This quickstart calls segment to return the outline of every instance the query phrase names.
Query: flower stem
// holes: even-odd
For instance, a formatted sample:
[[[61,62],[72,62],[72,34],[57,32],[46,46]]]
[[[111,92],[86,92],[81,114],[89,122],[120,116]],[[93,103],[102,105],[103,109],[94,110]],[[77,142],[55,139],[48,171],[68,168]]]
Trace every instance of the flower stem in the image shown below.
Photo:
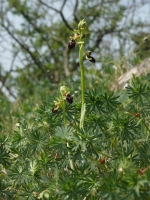
[[[81,73],[81,83],[82,97],[82,102],[84,105],[84,97],[85,87],[84,76],[84,72],[83,57],[84,46],[85,45],[81,44],[79,52],[79,61]]]
[[[65,103],[63,101],[63,111],[64,123],[64,127],[66,124],[66,116]]]
[[[63,102],[63,110],[64,122],[64,126],[66,126],[66,113],[65,106],[65,102]],[[69,158],[69,162],[70,164],[71,169],[74,169],[74,167],[72,159]],[[70,154],[71,154],[69,149],[68,154],[68,155],[70,158]],[[67,142],[67,147],[71,147],[69,145],[69,142]]]
[[[73,171],[74,169],[74,167],[72,159],[69,158],[70,167]],[[67,147],[70,147],[68,141],[67,143]],[[69,152],[71,151],[68,151],[68,155],[69,157],[71,153]]]
[[[85,84],[84,71],[83,58],[84,44],[83,42],[80,46],[79,53],[79,60],[81,75],[81,84],[82,100],[81,112],[80,123],[80,128],[84,129],[83,128],[84,126],[85,110],[85,101],[84,103],[85,97]]]

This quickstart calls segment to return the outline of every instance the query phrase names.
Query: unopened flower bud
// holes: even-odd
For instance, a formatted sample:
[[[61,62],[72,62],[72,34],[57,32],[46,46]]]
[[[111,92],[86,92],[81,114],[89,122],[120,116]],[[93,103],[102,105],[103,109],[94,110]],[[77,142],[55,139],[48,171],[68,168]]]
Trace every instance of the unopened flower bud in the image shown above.
[[[81,32],[79,33],[84,33],[87,29],[87,24],[85,20],[86,19],[84,19],[80,21],[78,25],[78,30]]]
[[[69,90],[70,89],[66,86],[61,86],[60,88],[60,92],[62,96],[65,96],[70,93]]]
[[[102,164],[105,164],[105,160],[106,159],[102,158],[98,161]]]
[[[140,113],[136,113],[135,116],[136,117],[140,117]]]

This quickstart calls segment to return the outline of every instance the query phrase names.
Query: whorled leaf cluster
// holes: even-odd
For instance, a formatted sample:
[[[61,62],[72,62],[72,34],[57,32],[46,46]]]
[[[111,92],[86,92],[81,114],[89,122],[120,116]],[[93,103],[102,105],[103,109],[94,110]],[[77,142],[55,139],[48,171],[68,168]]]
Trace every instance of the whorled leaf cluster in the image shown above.
[[[14,133],[7,138],[1,136],[0,145],[0,195],[2,199],[58,199],[62,200],[66,199],[70,200],[83,199],[102,199],[106,200],[110,199],[114,199],[118,200],[123,199],[139,199],[148,200],[150,196],[149,194],[150,186],[150,145],[149,112],[150,108],[149,101],[150,101],[148,76],[140,78],[134,78],[131,84],[126,88],[125,95],[125,100],[120,100],[121,96],[116,94],[107,92],[103,93],[100,87],[96,89],[86,92],[85,99],[87,108],[86,112],[84,129],[79,129],[80,112],[81,104],[74,96],[74,102],[71,104],[66,104],[66,124],[64,125],[62,110],[58,110],[58,113],[53,113],[49,105],[53,106],[53,101],[48,105],[44,104],[39,109],[35,119],[32,123],[20,122]],[[73,167],[69,166],[72,160]]]

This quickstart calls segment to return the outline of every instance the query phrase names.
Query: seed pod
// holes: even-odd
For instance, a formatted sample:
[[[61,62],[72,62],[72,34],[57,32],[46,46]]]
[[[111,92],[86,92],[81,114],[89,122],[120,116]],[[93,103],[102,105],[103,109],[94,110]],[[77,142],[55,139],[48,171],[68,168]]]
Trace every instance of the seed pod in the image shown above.
[[[95,63],[96,62],[94,57],[93,57],[89,55],[88,56],[87,54],[86,59],[93,63]]]
[[[73,103],[73,97],[69,94],[67,94],[66,99],[67,102],[71,104]]]
[[[70,50],[74,48],[76,44],[75,40],[71,40],[68,44],[68,49]]]

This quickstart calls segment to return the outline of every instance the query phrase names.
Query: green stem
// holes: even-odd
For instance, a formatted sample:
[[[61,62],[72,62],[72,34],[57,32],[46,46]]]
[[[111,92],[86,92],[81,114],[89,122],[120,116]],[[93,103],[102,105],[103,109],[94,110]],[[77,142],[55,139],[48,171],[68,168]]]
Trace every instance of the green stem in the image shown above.
[[[74,167],[72,159],[69,158],[70,168],[73,169],[74,169]],[[67,141],[67,147],[69,147],[69,143]],[[70,151],[68,151],[68,155],[70,156]]]
[[[143,123],[147,130],[150,132],[150,129],[149,128],[145,122],[145,120],[142,120]]]
[[[66,124],[66,115],[65,106],[65,102],[63,102],[63,111],[64,123],[64,127]]]
[[[85,97],[85,81],[84,72],[83,57],[84,48],[84,44],[83,42],[80,46],[79,53],[79,60],[81,75],[81,84],[82,100],[81,112],[80,123],[80,128],[83,128],[84,126],[85,109],[85,101],[84,103]]]
[[[81,84],[82,98],[82,104],[84,104],[84,98],[85,88],[84,75],[84,71],[83,58],[84,44],[81,44],[79,51],[79,61],[81,73]]]
[[[63,102],[63,110],[64,122],[64,126],[66,126],[66,113],[65,106],[65,102]],[[73,163],[72,159],[69,158],[69,161],[71,169],[74,169]],[[69,147],[69,142],[67,142],[67,147]],[[70,151],[68,151],[68,155],[70,156]]]
[[[123,160],[124,162],[124,156],[125,158],[124,151],[123,142],[123,138],[122,136],[121,140],[122,152]]]
[[[148,139],[150,131],[150,130],[144,119],[143,118],[142,122],[144,126],[145,126],[148,131],[147,138]]]

